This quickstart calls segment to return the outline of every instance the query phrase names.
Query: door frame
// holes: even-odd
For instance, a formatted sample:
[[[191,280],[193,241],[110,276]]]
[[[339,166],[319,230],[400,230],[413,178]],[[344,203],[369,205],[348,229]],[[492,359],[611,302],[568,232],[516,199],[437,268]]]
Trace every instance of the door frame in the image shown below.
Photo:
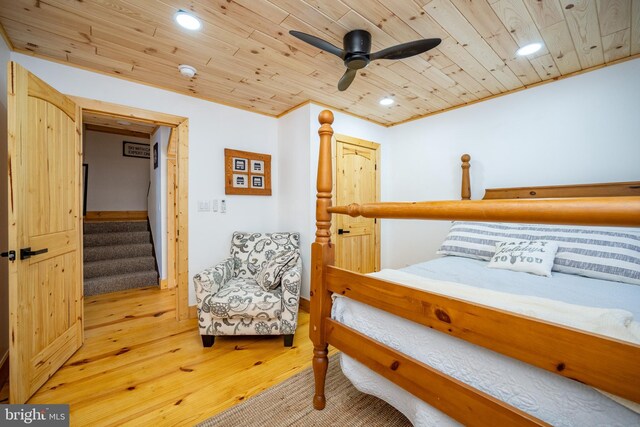
[[[331,141],[332,163],[332,179],[334,184],[332,190],[332,206],[336,206],[337,200],[336,201],[337,185],[337,145],[338,141],[353,145],[359,146],[365,148],[375,150],[375,172],[376,184],[375,195],[376,199],[375,202],[379,202],[381,198],[381,192],[380,169],[381,157],[380,144],[370,141],[341,134],[334,134]],[[375,232],[375,254],[374,265],[375,271],[379,271],[381,264],[381,220],[376,219],[374,228]],[[337,243],[337,221],[332,221],[330,230],[331,234],[331,241]]]
[[[83,111],[89,111],[119,117],[133,119],[171,128],[170,144],[175,141],[174,146],[170,149],[175,150],[176,178],[176,194],[175,224],[176,238],[172,241],[167,240],[168,246],[174,245],[168,253],[174,252],[175,260],[175,269],[168,269],[168,273],[174,274],[173,280],[168,278],[168,283],[176,283],[176,320],[184,320],[189,318],[188,293],[188,188],[188,118],[149,110],[142,109],[86,98],[68,95]],[[171,218],[167,217],[167,224],[169,230]]]

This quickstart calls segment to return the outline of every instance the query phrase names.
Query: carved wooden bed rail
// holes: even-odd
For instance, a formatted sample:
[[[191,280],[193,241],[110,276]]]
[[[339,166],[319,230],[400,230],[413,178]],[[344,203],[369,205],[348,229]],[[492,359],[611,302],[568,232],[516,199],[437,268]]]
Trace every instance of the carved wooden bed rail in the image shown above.
[[[585,197],[560,200],[504,200],[421,202],[411,203],[380,203],[331,207],[332,180],[331,163],[331,143],[333,114],[327,109],[319,114],[320,151],[317,182],[316,223],[316,239],[312,246],[311,303],[310,337],[314,346],[313,366],[315,381],[314,407],[321,410],[325,407],[324,384],[328,365],[327,350],[329,343],[431,405],[466,425],[548,425],[542,421],[391,348],[375,341],[355,330],[331,319],[332,293],[339,294],[538,367],[587,384],[636,402],[640,402],[640,346],[629,343],[445,296],[419,290],[334,267],[334,248],[330,240],[331,214],[360,215],[371,218],[401,218],[600,225],[640,226],[640,196],[610,197]],[[469,197],[468,158],[466,154],[463,158],[463,174],[462,197]]]

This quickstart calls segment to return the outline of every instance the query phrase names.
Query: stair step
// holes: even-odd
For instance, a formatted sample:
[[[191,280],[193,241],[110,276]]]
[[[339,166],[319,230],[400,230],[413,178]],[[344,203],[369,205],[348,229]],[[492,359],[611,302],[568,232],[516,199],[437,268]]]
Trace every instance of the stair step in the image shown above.
[[[93,278],[84,280],[84,295],[89,296],[120,291],[130,289],[154,286],[158,286],[158,276],[155,270],[146,271]]]
[[[137,231],[133,232],[123,232],[95,233],[84,235],[84,247],[90,247],[114,245],[145,243],[150,243],[151,240],[149,231]]]
[[[155,270],[155,260],[153,256],[149,256],[145,257],[125,258],[87,262],[84,263],[84,279],[106,276],[111,276],[119,274]]]
[[[87,247],[84,250],[84,262],[119,259],[124,258],[130,258],[148,256],[153,256],[153,249],[151,243],[142,243],[140,244],[116,245]]]
[[[148,231],[148,226],[147,221],[134,221],[114,222],[108,221],[110,222],[94,222],[84,223],[84,234],[104,233],[111,232],[117,232]]]

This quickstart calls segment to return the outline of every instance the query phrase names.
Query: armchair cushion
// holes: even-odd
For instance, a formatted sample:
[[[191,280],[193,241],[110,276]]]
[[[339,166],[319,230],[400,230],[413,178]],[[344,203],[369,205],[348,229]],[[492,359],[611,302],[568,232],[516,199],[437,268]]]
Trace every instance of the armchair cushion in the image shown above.
[[[286,250],[292,250],[299,249],[299,233],[284,232],[278,233],[260,233],[234,232],[231,243],[231,255],[234,260],[234,278],[248,278],[255,279],[258,274],[269,260],[276,254]]]
[[[239,278],[235,278],[228,281],[209,301],[212,317],[220,319],[239,318],[259,319],[264,320],[279,319],[282,309],[282,293],[281,289],[277,289],[268,291],[264,291],[254,279]]]
[[[211,295],[216,293],[227,281],[233,277],[234,260],[231,256],[223,261],[197,274],[193,277],[198,305],[208,297]]]
[[[282,276],[287,271],[295,266],[299,256],[298,250],[294,251],[284,251],[277,254],[272,257],[259,272],[256,279],[258,284],[266,291],[273,290],[280,286]]]

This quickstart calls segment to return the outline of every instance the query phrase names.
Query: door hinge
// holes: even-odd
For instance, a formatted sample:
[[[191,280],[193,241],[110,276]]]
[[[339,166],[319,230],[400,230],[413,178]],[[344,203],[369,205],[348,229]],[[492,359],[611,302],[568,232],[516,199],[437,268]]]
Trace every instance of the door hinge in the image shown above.
[[[374,224],[377,224],[377,218],[374,218]]]
[[[375,169],[373,170],[377,170],[377,164],[375,164],[374,167]]]

